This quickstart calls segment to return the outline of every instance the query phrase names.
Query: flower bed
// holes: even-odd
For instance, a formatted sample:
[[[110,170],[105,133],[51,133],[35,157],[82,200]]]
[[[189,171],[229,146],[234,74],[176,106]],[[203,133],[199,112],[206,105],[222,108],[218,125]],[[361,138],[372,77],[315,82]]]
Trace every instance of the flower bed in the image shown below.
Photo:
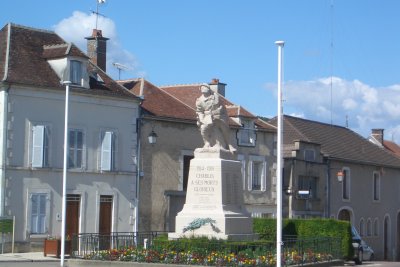
[[[171,264],[192,265],[215,266],[275,266],[276,262],[276,256],[268,252],[246,250],[238,253],[228,253],[215,251],[204,253],[193,251],[173,251],[148,249],[133,247],[129,247],[123,249],[103,250],[86,255],[84,259],[91,260],[137,262]],[[282,258],[283,265],[297,265],[301,264],[331,261],[333,257],[329,254],[315,253],[308,251],[300,255],[296,250],[285,252]]]

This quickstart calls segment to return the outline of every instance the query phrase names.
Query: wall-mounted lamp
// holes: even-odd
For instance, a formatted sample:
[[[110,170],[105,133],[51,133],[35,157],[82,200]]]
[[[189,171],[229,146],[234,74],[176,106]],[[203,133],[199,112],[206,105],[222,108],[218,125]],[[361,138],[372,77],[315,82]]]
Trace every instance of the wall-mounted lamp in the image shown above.
[[[339,182],[342,182],[343,180],[344,175],[343,170],[342,172],[341,170],[337,172],[337,178]]]
[[[148,136],[148,140],[150,144],[155,144],[157,141],[157,137],[158,137],[156,133],[155,133],[153,129],[150,134]]]

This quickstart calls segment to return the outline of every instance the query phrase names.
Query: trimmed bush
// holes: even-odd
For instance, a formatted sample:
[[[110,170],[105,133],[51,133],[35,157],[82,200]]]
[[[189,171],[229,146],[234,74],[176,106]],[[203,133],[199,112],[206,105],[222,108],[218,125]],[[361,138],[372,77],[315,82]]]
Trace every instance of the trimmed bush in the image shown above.
[[[350,259],[353,253],[351,231],[351,226],[349,222],[330,219],[283,219],[282,232],[283,238],[288,237],[302,239],[321,237],[332,237],[341,238],[341,247],[343,258]],[[276,219],[255,218],[253,221],[253,225],[254,233],[259,233],[260,239],[267,240],[276,240]]]

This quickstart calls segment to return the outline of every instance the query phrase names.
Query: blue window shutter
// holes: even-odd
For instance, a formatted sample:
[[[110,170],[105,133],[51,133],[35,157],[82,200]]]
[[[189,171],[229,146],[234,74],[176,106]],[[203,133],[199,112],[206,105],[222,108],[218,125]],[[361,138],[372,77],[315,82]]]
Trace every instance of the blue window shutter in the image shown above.
[[[101,170],[104,171],[111,171],[112,169],[113,155],[113,132],[107,131],[103,134],[102,142],[101,155]]]
[[[44,166],[44,155],[45,135],[45,126],[41,125],[35,125],[37,126],[33,126],[33,136],[32,141],[33,139],[32,156],[32,167],[37,167],[39,168]]]

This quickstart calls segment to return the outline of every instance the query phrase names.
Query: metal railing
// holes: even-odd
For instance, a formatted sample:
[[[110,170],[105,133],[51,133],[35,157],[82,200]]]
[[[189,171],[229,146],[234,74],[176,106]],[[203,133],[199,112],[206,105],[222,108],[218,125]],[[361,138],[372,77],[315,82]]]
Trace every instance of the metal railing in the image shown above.
[[[164,238],[155,238],[167,233],[163,232],[140,232],[138,233],[111,233],[110,235],[90,234],[80,234],[72,238],[72,250],[71,257],[76,257],[88,259],[113,260],[125,260],[143,262],[151,262],[185,264],[203,264],[210,265],[210,257],[221,265],[221,260],[238,261],[245,258],[262,264],[254,266],[272,266],[276,258],[276,243],[272,241],[259,240],[253,241],[243,241],[199,240],[181,239],[173,241],[169,241]],[[299,239],[291,237],[285,237],[282,246],[282,261],[285,266],[291,265],[300,266],[304,264],[342,259],[341,242],[340,238],[335,238],[325,237],[321,238]]]
[[[166,234],[166,232],[150,231],[152,232],[113,232],[109,234],[89,233],[83,233],[76,235],[72,236],[71,251],[71,257],[79,258],[83,258],[89,255],[100,251],[109,250],[117,250],[122,249],[128,247],[147,247],[147,245],[151,243],[154,238],[162,234]]]

